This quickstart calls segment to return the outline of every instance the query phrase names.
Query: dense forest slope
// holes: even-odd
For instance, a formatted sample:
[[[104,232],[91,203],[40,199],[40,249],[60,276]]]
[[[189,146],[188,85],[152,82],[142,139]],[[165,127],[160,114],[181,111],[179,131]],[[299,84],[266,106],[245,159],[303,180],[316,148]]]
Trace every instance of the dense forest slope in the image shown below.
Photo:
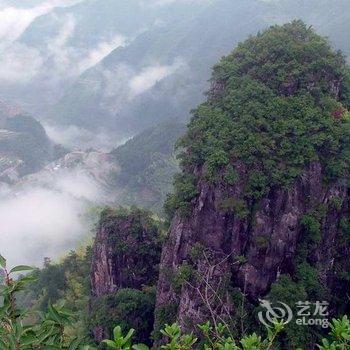
[[[162,212],[162,208],[167,194],[172,191],[173,177],[178,170],[178,160],[176,159],[174,147],[175,141],[185,133],[185,125],[175,122],[166,122],[145,130],[111,152],[110,157],[118,170],[114,174],[112,180],[112,185],[120,189],[120,198],[123,204],[130,205],[135,205],[150,209],[156,212]]]
[[[341,53],[333,51],[325,40],[300,21],[282,26],[276,26],[244,42],[215,66],[207,101],[195,110],[187,134],[182,140],[182,174],[176,178],[176,194],[168,200],[168,213],[175,212],[168,238],[163,250],[157,294],[158,325],[177,319],[186,330],[193,330],[194,326],[210,317],[214,321],[226,320],[236,331],[250,327],[259,297],[282,301],[293,307],[297,301],[328,300],[334,314],[349,312],[349,266],[346,258],[349,252],[349,185],[350,117],[350,89],[349,70]],[[291,325],[287,326],[284,349],[308,342],[313,349],[317,331]],[[244,316],[241,310],[242,298],[246,298]]]

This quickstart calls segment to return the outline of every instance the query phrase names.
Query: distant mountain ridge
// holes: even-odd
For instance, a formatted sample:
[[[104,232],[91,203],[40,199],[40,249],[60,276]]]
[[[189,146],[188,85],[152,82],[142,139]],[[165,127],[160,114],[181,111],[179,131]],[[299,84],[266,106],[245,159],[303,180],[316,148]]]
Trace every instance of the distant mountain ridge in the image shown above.
[[[84,73],[53,109],[50,113],[50,118],[57,123],[72,124],[88,128],[102,127],[114,129],[116,133],[129,135],[169,118],[173,118],[183,121],[188,120],[190,110],[204,99],[202,92],[207,90],[210,73],[210,67],[240,41],[271,24],[285,22],[294,18],[302,18],[308,25],[312,25],[324,35],[328,35],[335,46],[350,55],[350,47],[346,35],[350,20],[350,3],[343,0],[335,0],[330,7],[327,1],[296,1],[285,0],[269,2],[254,0],[218,0],[205,6],[193,16],[184,16],[181,21],[164,24],[151,28],[143,33],[128,45],[113,51],[97,65]]]
[[[37,171],[57,157],[63,154],[64,149],[50,141],[42,125],[32,117],[24,112],[18,107],[9,104],[3,100],[0,100],[0,182],[5,182],[10,183],[18,181],[20,177]]]
[[[46,114],[46,110],[57,102],[80,74],[96,64],[114,49],[120,46],[131,42],[142,33],[162,24],[178,21],[184,16],[194,15],[203,5],[196,1],[192,3],[182,2],[160,6],[150,5],[153,3],[136,0],[125,1],[121,0],[86,0],[71,6],[56,7],[49,12],[35,18],[17,40],[4,48],[0,45],[1,58],[0,65],[9,67],[3,67],[4,72],[0,71],[0,85],[4,96],[12,102],[16,102],[32,114],[38,115],[39,119]],[[19,75],[14,67],[23,68],[23,74]],[[16,65],[11,64],[15,61]]]

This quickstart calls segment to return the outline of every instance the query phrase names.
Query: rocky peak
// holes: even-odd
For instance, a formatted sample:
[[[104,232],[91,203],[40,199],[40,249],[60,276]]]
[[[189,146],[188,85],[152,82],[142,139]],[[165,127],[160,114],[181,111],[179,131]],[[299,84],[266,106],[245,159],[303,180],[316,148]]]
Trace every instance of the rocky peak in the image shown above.
[[[159,229],[156,221],[152,219],[148,212],[136,208],[129,210],[120,208],[118,210],[106,209],[102,212],[100,221],[93,250],[93,258],[91,274],[92,297],[98,297],[115,292],[121,288],[127,288],[140,289],[145,285],[152,285],[157,278],[158,272],[157,268],[160,258],[160,254]]]
[[[149,212],[136,208],[126,209],[122,208],[116,209],[107,208],[101,212],[101,216],[93,249],[92,265],[90,274],[91,282],[91,316],[93,325],[92,330],[95,340],[99,342],[110,335],[113,329],[103,323],[104,317],[97,316],[100,311],[98,305],[108,308],[108,313],[118,315],[118,297],[123,299],[125,303],[131,302],[130,310],[139,307],[144,309],[134,312],[144,312],[153,314],[154,308],[154,301],[146,290],[154,285],[158,277],[158,268],[161,250],[159,225],[156,220],[152,218]],[[146,332],[149,336],[153,321],[153,316],[148,326],[146,322]],[[139,306],[141,299],[146,303]]]
[[[209,319],[214,324],[222,322],[237,330],[245,322],[238,319],[248,313],[252,323],[259,298],[275,298],[278,289],[278,301],[294,303],[299,296],[311,301],[328,300],[333,305],[341,300],[346,309],[350,306],[345,293],[350,287],[346,278],[340,277],[339,271],[345,274],[349,267],[344,258],[349,250],[349,163],[346,156],[350,146],[349,127],[348,70],[341,55],[332,51],[326,41],[300,22],[294,22],[283,26],[276,26],[246,41],[214,68],[213,79],[213,90],[208,100],[195,111],[186,136],[181,141],[184,151],[181,157],[183,171],[175,180],[175,195],[169,198],[166,208],[173,216],[168,238],[163,249],[157,293],[157,310],[156,329],[165,322],[177,321],[188,331],[196,330],[196,325]],[[293,283],[297,283],[302,296],[291,295]],[[287,329],[286,344],[295,336],[295,329]],[[332,296],[338,288],[343,288],[342,296],[336,302]],[[334,118],[334,110],[340,108],[343,112],[341,118]],[[313,335],[299,329],[308,340],[312,343]],[[242,302],[250,311],[241,316]],[[237,303],[237,293],[243,301]],[[289,281],[286,287],[279,282]]]

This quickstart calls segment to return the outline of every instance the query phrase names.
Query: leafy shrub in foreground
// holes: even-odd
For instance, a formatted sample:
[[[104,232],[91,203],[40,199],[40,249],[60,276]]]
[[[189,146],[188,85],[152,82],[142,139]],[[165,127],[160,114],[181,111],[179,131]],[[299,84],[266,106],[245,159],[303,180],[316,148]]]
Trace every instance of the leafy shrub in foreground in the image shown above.
[[[50,304],[46,313],[37,312],[35,313],[28,310],[22,310],[17,307],[16,294],[24,288],[28,283],[33,282],[33,275],[22,276],[16,279],[16,274],[33,270],[31,266],[17,266],[8,270],[6,261],[0,254],[0,269],[2,273],[2,278],[0,292],[0,350],[97,350],[88,344],[88,339],[71,338],[66,335],[66,328],[74,326],[75,319],[74,315],[63,307],[54,306]],[[161,332],[166,343],[159,347],[164,350],[189,350],[193,349],[212,350],[275,350],[275,341],[278,335],[282,332],[284,327],[283,323],[276,322],[273,328],[267,328],[267,337],[263,338],[255,333],[245,336],[237,342],[232,338],[224,325],[219,324],[214,327],[208,322],[198,327],[202,334],[201,340],[193,333],[183,334],[178,324],[166,325]],[[350,320],[346,315],[342,319],[332,321],[329,339],[323,339],[321,345],[317,345],[320,350],[350,350]],[[114,327],[113,340],[104,340],[101,346],[110,350],[150,350],[146,344],[133,344],[134,329],[130,329],[124,337],[121,326]]]

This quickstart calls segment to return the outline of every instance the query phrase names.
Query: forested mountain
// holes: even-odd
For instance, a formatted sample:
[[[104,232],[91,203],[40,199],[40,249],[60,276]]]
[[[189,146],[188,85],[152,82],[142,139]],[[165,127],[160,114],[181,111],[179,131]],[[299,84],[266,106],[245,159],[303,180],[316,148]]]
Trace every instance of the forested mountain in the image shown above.
[[[185,133],[185,125],[175,122],[169,122],[150,128],[135,136],[122,145],[109,152],[103,152],[91,149],[87,151],[70,151],[54,145],[42,133],[44,129],[38,123],[26,116],[18,119],[12,119],[12,124],[18,123],[25,129],[23,119],[37,123],[36,135],[32,130],[27,130],[22,133],[6,130],[0,129],[4,136],[4,140],[0,140],[0,145],[3,150],[3,165],[10,155],[21,157],[22,153],[25,162],[18,158],[18,167],[24,167],[22,175],[27,175],[18,182],[19,176],[16,172],[17,168],[5,168],[3,176],[17,175],[11,181],[17,185],[13,188],[18,195],[22,191],[32,187],[42,187],[59,191],[66,189],[75,196],[94,205],[115,204],[134,205],[153,210],[159,214],[163,212],[163,204],[168,193],[172,192],[173,176],[179,170],[174,147],[175,141]],[[5,135],[13,135],[13,141],[7,149],[5,146]],[[33,145],[27,142],[27,138],[32,140]],[[54,160],[52,153],[56,156]]]
[[[119,0],[88,0],[84,1],[76,1],[77,4],[67,7],[59,7],[48,13],[35,19],[18,40],[21,42],[39,48],[45,48],[47,42],[53,38],[55,33],[59,33],[63,20],[72,15],[76,23],[75,30],[67,43],[68,45],[76,47],[93,49],[101,43],[101,39],[109,40],[113,39],[113,35],[120,35],[128,39],[131,39],[144,31],[150,29],[157,24],[154,22],[158,19],[166,23],[179,19],[187,12],[191,12],[193,17],[203,6],[195,3],[186,5],[181,2],[177,5],[161,6],[154,4],[157,2],[144,2],[136,0],[131,0],[127,2]],[[169,9],[172,10],[170,14]]]
[[[94,245],[91,269],[91,309],[89,326],[96,341],[101,341],[105,338],[110,336],[114,324],[122,324],[124,328],[138,328],[137,337],[139,341],[150,343],[150,336],[153,328],[155,300],[155,285],[158,278],[158,266],[160,259],[162,242],[160,222],[153,218],[151,213],[136,208],[126,209],[120,208],[115,210],[106,208],[101,214]]]
[[[38,3],[35,8],[38,15],[14,41],[1,46],[2,57],[0,75],[1,95],[19,104],[26,110],[54,124],[67,126],[72,125],[89,129],[106,129],[117,138],[135,135],[138,131],[173,117],[182,121],[188,120],[190,110],[204,99],[203,93],[208,87],[207,81],[210,77],[210,67],[241,40],[273,23],[282,23],[295,18],[302,18],[306,24],[314,26],[323,35],[329,36],[332,43],[349,55],[350,49],[346,36],[349,20],[349,4],[346,0],[324,1],[283,0],[275,1],[252,0],[154,1],[138,1],[87,0],[62,2],[62,7],[54,7],[50,10],[40,7]]]
[[[137,205],[141,207],[153,210],[159,213],[163,212],[162,208],[167,194],[172,191],[173,179],[174,174],[178,171],[178,164],[174,147],[175,141],[185,133],[185,125],[175,122],[166,122],[155,127],[147,129],[124,144],[111,152],[111,158],[117,169],[113,176],[112,184],[120,190],[118,200],[125,205]]]
[[[337,0],[330,5],[328,1],[299,1],[297,6],[294,1],[285,0],[268,2],[255,0],[217,0],[209,4],[193,16],[184,16],[181,21],[162,23],[144,32],[128,45],[114,51],[95,67],[84,73],[53,109],[51,115],[52,120],[87,127],[103,126],[114,127],[116,132],[129,134],[170,117],[186,121],[189,117],[189,111],[204,99],[203,93],[207,88],[207,81],[210,76],[209,68],[222,56],[226,54],[241,40],[273,23],[280,23],[296,18],[301,18],[309,25],[313,26],[323,34],[329,36],[332,44],[350,54],[350,48],[345,34],[350,23],[349,16],[349,2]]]
[[[258,299],[280,301],[294,308],[300,300],[328,302],[334,314],[349,312],[349,265],[347,257],[349,250],[349,226],[350,128],[350,71],[344,56],[331,48],[327,42],[300,20],[281,26],[275,26],[240,44],[214,67],[208,99],[194,111],[187,133],[181,143],[184,150],[181,156],[182,173],[176,179],[174,196],[169,198],[167,208],[173,218],[169,234],[163,249],[157,293],[157,325],[177,320],[184,329],[195,331],[195,325],[207,321],[209,311],[211,321],[226,320],[238,334],[252,326],[257,328]],[[314,349],[322,328],[302,328],[291,322],[286,328],[281,344],[284,350],[308,345],[308,349]],[[240,310],[243,302],[245,311]]]

